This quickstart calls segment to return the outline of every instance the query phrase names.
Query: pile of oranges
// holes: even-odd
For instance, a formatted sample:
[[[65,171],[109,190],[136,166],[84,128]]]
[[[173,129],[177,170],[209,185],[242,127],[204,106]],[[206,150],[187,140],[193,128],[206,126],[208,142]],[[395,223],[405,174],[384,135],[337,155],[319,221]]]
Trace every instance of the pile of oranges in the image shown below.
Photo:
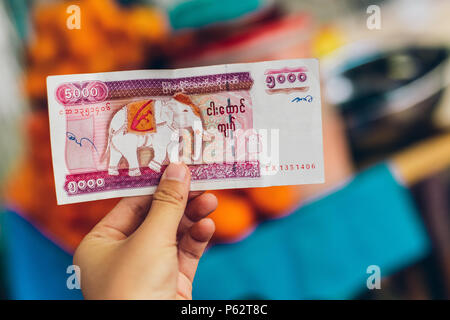
[[[72,2],[39,2],[33,9],[31,16],[32,30],[26,48],[26,66],[24,84],[24,90],[31,102],[32,111],[23,118],[20,125],[23,130],[26,143],[26,152],[17,164],[5,186],[5,199],[9,206],[17,210],[53,240],[68,251],[73,251],[87,232],[117,203],[117,199],[62,206],[57,206],[56,201],[51,156],[50,139],[46,98],[46,76],[51,75],[112,71],[145,68],[155,55],[161,42],[167,38],[169,27],[164,14],[157,10],[144,6],[121,7],[113,0],[80,0]],[[80,29],[68,29],[67,20],[72,14],[66,10],[72,3],[80,7]]]
[[[54,74],[63,74],[101,72],[117,70],[133,69],[145,67],[154,55],[155,47],[166,38],[169,32],[169,27],[164,14],[157,10],[144,6],[133,6],[125,8],[118,5],[112,0],[80,0],[76,2],[80,9],[80,28],[68,29],[67,22],[71,15],[67,11],[70,4],[64,1],[41,4],[34,8],[32,15],[32,24],[34,33],[31,34],[27,51],[27,58],[28,62],[25,87],[28,97],[41,99],[45,97],[45,77]]]
[[[161,43],[168,40],[169,29],[164,15],[157,10],[141,6],[123,8],[111,0],[79,0],[81,19],[80,29],[68,29],[66,23],[69,15],[66,11],[69,4],[65,2],[51,2],[35,7],[32,15],[33,29],[26,52],[27,56],[27,67],[25,77],[25,91],[32,104],[32,111],[22,121],[27,146],[26,153],[18,163],[6,185],[6,202],[22,214],[53,240],[68,251],[73,251],[87,232],[117,203],[118,199],[105,200],[61,206],[56,205],[55,191],[52,166],[48,117],[46,106],[46,76],[54,74],[66,74],[147,68]],[[216,224],[215,242],[237,241],[251,232],[258,222],[264,219],[284,215],[294,208],[299,201],[300,197],[298,186],[265,188],[213,192],[219,199],[219,208],[211,215]]]

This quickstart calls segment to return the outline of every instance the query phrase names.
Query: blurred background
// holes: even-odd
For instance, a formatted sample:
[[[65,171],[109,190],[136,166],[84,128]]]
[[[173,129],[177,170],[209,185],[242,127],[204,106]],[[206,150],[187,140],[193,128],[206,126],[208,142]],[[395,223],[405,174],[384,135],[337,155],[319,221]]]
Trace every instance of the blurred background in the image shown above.
[[[50,147],[45,79],[48,75],[182,67],[291,58],[319,58],[322,76],[323,123],[326,183],[321,185],[277,187],[213,192],[219,197],[219,208],[211,215],[218,226],[212,244],[201,262],[194,284],[194,299],[450,299],[450,89],[449,49],[450,45],[450,2],[446,0],[318,0],[314,1],[298,0],[81,0],[77,1],[1,0],[0,5],[0,187],[0,297],[6,299],[82,299],[81,290],[69,290],[66,285],[72,253],[85,234],[117,203],[117,199],[61,206],[56,205]],[[69,30],[66,24],[69,5],[79,5],[82,28]],[[373,272],[372,266],[378,267],[382,278],[379,290],[371,287]]]

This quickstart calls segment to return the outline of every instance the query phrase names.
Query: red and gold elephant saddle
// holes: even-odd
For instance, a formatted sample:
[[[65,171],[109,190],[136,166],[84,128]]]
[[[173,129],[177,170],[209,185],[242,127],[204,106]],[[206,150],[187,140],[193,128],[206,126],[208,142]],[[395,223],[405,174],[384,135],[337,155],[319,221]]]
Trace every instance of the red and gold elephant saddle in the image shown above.
[[[156,126],[154,100],[142,100],[130,103],[127,106],[127,131],[132,132],[138,134],[146,134],[156,132]]]

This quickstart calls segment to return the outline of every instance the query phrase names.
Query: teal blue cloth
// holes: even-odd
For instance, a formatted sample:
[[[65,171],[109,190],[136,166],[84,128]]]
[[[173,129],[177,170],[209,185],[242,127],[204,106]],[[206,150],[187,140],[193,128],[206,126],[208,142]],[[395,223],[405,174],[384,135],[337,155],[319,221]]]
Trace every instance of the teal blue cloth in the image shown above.
[[[30,11],[30,5],[29,1],[25,0],[7,0],[4,2],[6,10],[10,17],[19,35],[23,39],[27,39],[30,27],[29,19]]]
[[[352,298],[365,287],[367,278],[366,269],[369,265],[380,265],[382,277],[418,260],[429,252],[429,241],[407,190],[398,185],[385,165],[379,165],[359,174],[349,185],[319,201],[305,206],[287,217],[262,224],[247,238],[235,244],[215,246],[208,251],[200,263],[194,283],[194,298],[207,299],[260,298],[269,299],[311,299]],[[6,253],[3,257],[10,286],[10,299],[82,299],[81,290],[69,290],[66,286],[66,267],[72,264],[72,257],[46,238],[29,223],[13,211],[7,210],[2,215],[2,228]]]
[[[80,290],[75,289],[71,290],[67,288],[67,278],[71,275],[66,273],[67,267],[72,264],[72,256],[61,249],[45,237],[30,224],[20,216],[10,210],[6,210],[1,215],[1,222],[2,237],[4,241],[5,249],[0,258],[5,268],[7,285],[7,298],[21,300],[36,299],[45,300],[50,299],[73,300],[78,300],[83,298]]]
[[[240,17],[258,10],[267,4],[266,0],[191,0],[184,1],[169,9],[169,17],[170,23],[173,29],[196,28],[219,22],[226,22]]]
[[[366,272],[368,265],[379,265],[382,277],[388,275],[416,261],[427,254],[430,249],[429,241],[408,190],[397,183],[386,165],[382,164],[371,168],[360,174],[344,188],[320,200],[300,208],[290,216],[262,224],[246,239],[238,243],[212,247],[200,262],[194,285],[194,299],[232,299],[252,297],[266,299],[315,299],[352,298],[366,287],[366,281],[369,276]]]

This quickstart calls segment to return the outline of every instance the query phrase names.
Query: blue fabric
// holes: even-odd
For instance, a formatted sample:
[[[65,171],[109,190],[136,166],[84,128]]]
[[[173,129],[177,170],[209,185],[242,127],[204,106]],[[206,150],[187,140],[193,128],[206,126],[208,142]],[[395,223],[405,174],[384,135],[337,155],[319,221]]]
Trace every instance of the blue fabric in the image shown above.
[[[353,297],[366,287],[366,281],[369,276],[366,272],[368,265],[379,265],[383,277],[412,263],[427,254],[430,248],[428,239],[408,191],[397,183],[386,165],[382,164],[371,168],[360,174],[344,188],[320,200],[300,208],[290,216],[262,224],[246,239],[238,243],[212,247],[200,262],[194,285],[194,299],[232,299],[252,297],[266,299],[327,299],[340,298],[345,299]]]
[[[408,191],[396,183],[386,165],[379,165],[359,174],[349,185],[325,198],[301,208],[288,217],[262,224],[247,238],[235,244],[215,246],[208,251],[200,263],[194,283],[194,299],[209,299],[261,298],[268,299],[313,299],[352,298],[365,286],[367,277],[366,270],[369,265],[380,265],[382,277],[404,267],[423,257],[429,250],[429,242]],[[12,299],[82,299],[81,291],[66,289],[66,267],[72,264],[72,257],[46,238],[25,220],[11,210],[3,214],[3,233],[7,250],[5,260]]]
[[[45,237],[23,218],[11,211],[6,211],[2,213],[2,235],[4,239],[5,249],[4,256],[2,257],[6,272],[6,277],[8,289],[8,298],[13,299],[40,299],[44,300],[49,299],[83,299],[81,291],[76,289],[72,290],[68,289],[66,284],[67,278],[71,275],[66,273],[67,267],[72,264],[72,256],[61,249]]]
[[[196,28],[219,22],[224,22],[239,18],[246,14],[259,10],[267,4],[267,0],[229,0],[225,1],[221,0],[190,0],[188,1],[183,1],[169,10],[169,17],[170,23],[173,29]]]

